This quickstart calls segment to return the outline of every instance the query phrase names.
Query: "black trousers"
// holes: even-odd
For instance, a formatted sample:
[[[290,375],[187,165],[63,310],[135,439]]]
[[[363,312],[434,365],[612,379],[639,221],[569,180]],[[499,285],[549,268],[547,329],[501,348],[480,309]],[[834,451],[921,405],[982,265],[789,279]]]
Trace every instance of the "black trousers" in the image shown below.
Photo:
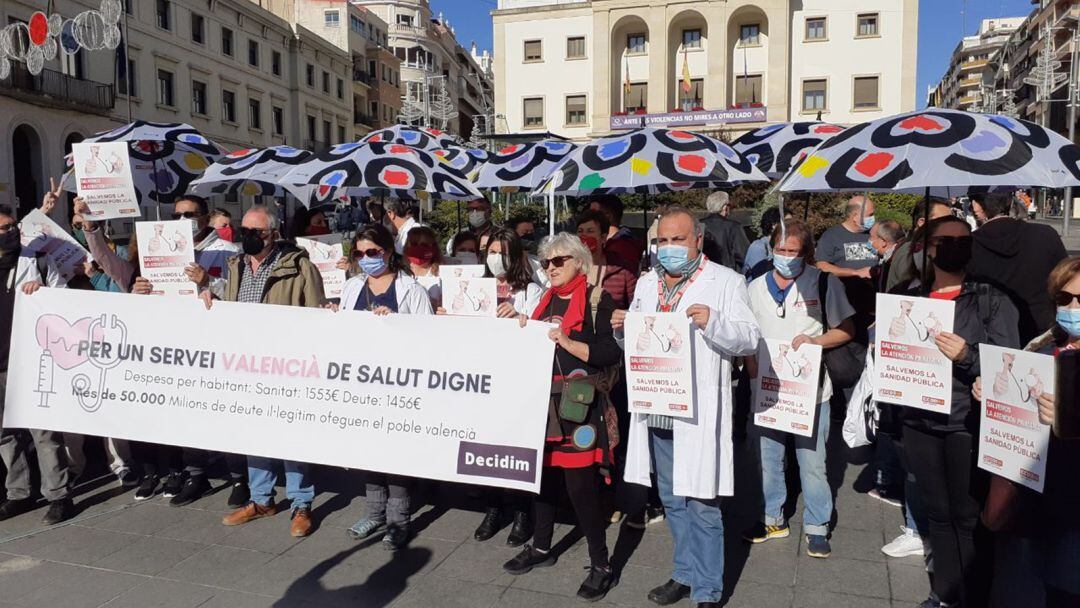
[[[182,460],[181,455],[181,448],[174,446],[131,441],[131,447],[134,457],[141,467],[145,476],[151,476],[162,477],[170,473],[177,473],[181,471]]]
[[[190,476],[194,477],[206,475],[206,470],[209,466],[210,453],[204,450],[192,448],[183,448],[183,462],[185,469]],[[247,459],[245,455],[224,453],[227,468],[230,475],[234,481],[247,481]]]
[[[976,532],[984,494],[976,479],[975,442],[971,433],[965,431],[953,432],[939,432],[920,429],[905,425],[903,431],[904,451],[914,476],[928,521],[929,540],[934,562],[933,591],[941,601],[966,608],[981,608],[987,600],[989,574],[983,566],[988,560],[979,558],[976,548]]]
[[[548,467],[543,468],[540,494],[534,499],[534,547],[542,551],[550,551],[556,514],[563,489],[568,494],[580,528],[586,538],[592,565],[600,567],[608,565],[608,553],[600,491],[598,469],[595,465],[584,468],[571,468]]]

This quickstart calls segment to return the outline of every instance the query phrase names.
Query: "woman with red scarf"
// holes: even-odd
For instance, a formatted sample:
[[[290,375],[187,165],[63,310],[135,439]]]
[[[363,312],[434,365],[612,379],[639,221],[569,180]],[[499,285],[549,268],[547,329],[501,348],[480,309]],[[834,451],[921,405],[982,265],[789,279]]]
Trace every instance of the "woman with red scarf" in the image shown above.
[[[616,581],[616,575],[609,562],[600,492],[601,476],[606,478],[611,464],[611,448],[608,431],[612,409],[600,390],[581,390],[599,384],[604,368],[620,362],[623,353],[614,338],[611,320],[614,307],[609,295],[586,283],[592,256],[578,238],[565,232],[545,238],[540,247],[541,263],[551,282],[531,318],[555,324],[549,335],[556,345],[541,490],[534,502],[534,543],[503,566],[510,574],[525,574],[534,568],[552,566],[557,558],[551,551],[555,515],[564,486],[588,544],[591,566],[587,577],[578,590],[578,596],[589,601],[601,600]],[[596,397],[583,404],[582,396],[591,393]]]

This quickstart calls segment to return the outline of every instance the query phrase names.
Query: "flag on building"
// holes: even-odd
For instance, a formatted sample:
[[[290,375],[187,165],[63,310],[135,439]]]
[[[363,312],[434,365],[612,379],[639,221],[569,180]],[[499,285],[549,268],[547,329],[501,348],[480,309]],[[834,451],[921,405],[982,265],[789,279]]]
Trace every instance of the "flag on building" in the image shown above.
[[[629,71],[629,63],[628,59],[624,55],[625,72],[624,91],[624,95],[628,98],[631,93],[632,88]]]
[[[688,94],[691,92],[693,86],[691,77],[691,73],[688,61],[688,53],[684,47],[683,65],[682,68],[682,87],[684,92]]]

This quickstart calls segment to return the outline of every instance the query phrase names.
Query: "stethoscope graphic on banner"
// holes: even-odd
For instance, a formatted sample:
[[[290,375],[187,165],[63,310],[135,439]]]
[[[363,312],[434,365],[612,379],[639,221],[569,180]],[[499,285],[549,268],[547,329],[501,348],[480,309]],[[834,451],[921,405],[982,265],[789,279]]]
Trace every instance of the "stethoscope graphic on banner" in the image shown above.
[[[916,331],[917,338],[922,342],[928,342],[935,329],[940,327],[940,324],[932,313],[920,322],[916,322],[911,318],[910,313],[905,315]],[[935,322],[931,323],[932,318]]]
[[[1018,388],[1023,403],[1030,403],[1032,390],[1035,386],[1029,384],[1026,377],[1023,381],[1017,379],[1011,368],[1007,371],[1010,377]]]
[[[789,356],[791,351],[787,351],[781,356],[784,363],[785,363],[790,367],[791,371],[792,377],[797,378],[801,378],[804,372],[803,366],[791,360]]]
[[[117,349],[117,356],[111,359],[106,359],[92,355],[88,355],[88,362],[93,366],[99,369],[98,390],[94,392],[95,396],[91,401],[84,396],[91,386],[91,378],[86,374],[77,374],[72,381],[72,386],[83,409],[91,413],[95,412],[100,408],[108,370],[115,368],[122,362],[119,353],[127,344],[128,334],[126,325],[114,315],[109,315],[109,323],[106,325],[106,315],[102,314],[91,322],[88,329],[88,338],[92,340],[96,329],[115,331],[119,333],[119,340],[113,342]]]
[[[654,327],[650,325],[649,329],[650,333],[655,337],[664,353],[667,353],[671,351],[673,344],[672,340],[668,338],[664,337],[657,333]]]

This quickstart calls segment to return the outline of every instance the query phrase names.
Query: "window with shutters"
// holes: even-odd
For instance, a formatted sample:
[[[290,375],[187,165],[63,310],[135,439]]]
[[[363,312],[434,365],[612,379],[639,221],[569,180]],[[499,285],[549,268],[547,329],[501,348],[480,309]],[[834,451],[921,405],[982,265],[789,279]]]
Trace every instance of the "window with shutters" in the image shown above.
[[[735,104],[741,106],[747,106],[762,103],[762,75],[738,75],[736,78],[736,89]]]
[[[174,77],[173,73],[165,70],[158,70],[158,90],[157,103],[164,106],[174,107]]]
[[[222,27],[221,32],[221,45],[223,54],[230,57],[234,56],[234,32],[230,29]]]
[[[587,99],[586,95],[570,95],[566,97],[566,116],[565,121],[566,125],[579,126],[587,124]]]
[[[577,37],[568,37],[567,42],[566,59],[581,59],[586,57],[585,37],[581,36]]]
[[[815,111],[827,109],[827,81],[824,79],[817,79],[813,80],[803,80],[803,100],[802,111]]]
[[[282,135],[284,128],[284,113],[282,107],[273,107],[272,110],[273,135]]]
[[[686,49],[698,49],[702,48],[702,29],[687,29],[683,31],[683,47]]]
[[[192,114],[206,115],[208,107],[207,85],[204,82],[192,80]]]
[[[524,128],[542,128],[544,125],[544,100],[540,97],[524,98],[523,104]]]
[[[248,62],[251,67],[259,67],[260,63],[260,51],[259,42],[252,40],[248,40]]]
[[[761,44],[760,37],[760,24],[746,24],[741,26],[740,27],[740,37],[739,42],[740,46],[757,46]]]
[[[235,93],[227,90],[222,90],[222,120],[225,122],[236,123],[236,100]]]
[[[634,34],[629,34],[627,38],[627,50],[628,54],[645,54],[647,51],[647,38],[645,33],[636,33]]]
[[[202,15],[193,12],[191,15],[191,41],[201,45],[205,43],[205,19]]]
[[[697,79],[691,79],[691,88],[689,92],[685,92],[680,88],[680,91],[686,101],[690,103],[690,109],[703,107],[703,87],[704,80],[699,78]],[[680,82],[680,87],[682,86],[681,80]]]
[[[542,61],[542,40],[528,40],[524,42],[524,62],[538,62]]]
[[[879,35],[879,29],[878,27],[879,17],[878,13],[868,13],[864,14],[859,14],[857,18],[857,37],[875,37]]]
[[[806,24],[805,41],[821,41],[827,39],[827,19],[824,17],[806,18]]]
[[[257,130],[262,130],[261,115],[261,102],[256,99],[249,99],[249,107],[248,111],[249,121],[249,128]]]
[[[879,109],[879,76],[854,77],[854,96],[853,105],[854,109]]]

